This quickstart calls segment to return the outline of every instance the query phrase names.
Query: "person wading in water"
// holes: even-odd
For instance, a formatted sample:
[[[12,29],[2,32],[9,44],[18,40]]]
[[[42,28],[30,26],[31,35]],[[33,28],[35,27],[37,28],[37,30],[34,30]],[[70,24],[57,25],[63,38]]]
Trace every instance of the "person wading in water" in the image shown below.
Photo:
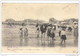
[[[20,46],[22,46],[27,44],[28,35],[28,31],[27,26],[26,28],[24,23],[23,23],[21,28],[20,29]]]
[[[67,39],[66,36],[66,28],[62,28],[61,35],[61,44],[60,42],[61,46],[64,46],[65,48],[66,42],[65,40]],[[64,41],[64,45],[63,43]]]

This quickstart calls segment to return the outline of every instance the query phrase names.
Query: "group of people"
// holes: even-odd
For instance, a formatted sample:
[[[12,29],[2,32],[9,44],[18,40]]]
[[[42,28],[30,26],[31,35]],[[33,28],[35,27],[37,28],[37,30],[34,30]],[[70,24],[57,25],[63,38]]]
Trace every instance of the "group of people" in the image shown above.
[[[50,43],[49,43],[50,44],[50,43],[53,43],[54,46],[54,41],[55,41],[55,35],[56,33],[55,33],[57,29],[56,29],[56,26],[51,24],[42,24],[42,25],[37,24],[36,26],[37,29],[36,30],[37,30],[37,36],[39,38],[41,33],[41,43],[44,37],[45,38],[45,34],[47,35],[49,41],[48,42],[50,41]],[[22,24],[23,27],[22,28],[20,28],[20,46],[22,46],[22,45],[27,45],[27,41],[28,41],[28,29],[24,27],[26,25]],[[65,41],[68,38],[66,37],[66,29],[67,27],[63,26],[58,27],[58,29],[61,29],[58,32],[59,33],[59,36],[61,40],[60,45],[63,45],[64,46],[66,45],[66,42]],[[76,45],[78,41],[78,26],[74,27],[74,36],[75,36],[75,41],[74,41]],[[69,27],[68,29],[68,31],[72,31],[72,28]],[[45,44],[45,41],[44,41],[44,44]],[[45,39],[44,39],[45,40]],[[50,39],[50,40],[49,40]],[[24,43],[24,44],[23,44]]]
[[[38,38],[41,31],[41,38],[46,38],[45,37],[45,33],[47,36],[49,41],[51,41],[49,42],[54,44],[52,45],[56,44],[53,42],[57,39],[55,39],[56,35],[56,31],[58,31],[58,37],[59,36],[61,40],[60,45],[62,46],[66,46],[67,32],[68,32],[75,33],[72,35],[74,35],[73,39],[74,37],[74,42],[77,46],[78,40],[78,25],[77,24],[73,26],[73,28],[69,26],[69,27],[62,25],[63,26],[58,26],[50,24],[47,24],[47,27],[46,24],[42,24],[42,25],[37,24],[36,28],[37,26],[37,31],[39,34],[37,36]],[[44,43],[45,45],[45,41],[44,39]],[[57,27],[58,27],[58,28],[57,29]],[[60,30],[58,30],[58,29],[59,29]],[[74,32],[72,32],[72,31],[73,31]],[[43,39],[41,39],[41,40],[42,40]],[[51,40],[49,40],[49,39],[50,39]]]
[[[55,35],[56,33],[55,33],[57,29],[56,29],[56,26],[51,24],[47,24],[47,26],[44,24],[43,25],[39,25],[37,24],[36,28],[37,27],[37,31],[39,33],[37,37],[39,37],[39,35],[40,33],[39,32],[41,32],[41,38],[44,38],[46,33],[49,41],[48,41],[49,44],[53,44],[54,45],[54,41],[55,41]],[[66,28],[65,27],[62,28],[62,27],[60,27],[61,30],[59,31],[59,35],[61,37],[61,44],[63,43],[64,40],[64,45],[65,45],[65,40],[66,40]],[[44,41],[44,44],[45,44],[45,41]],[[44,35],[44,36],[43,35]],[[41,39],[42,40],[42,39]],[[50,42],[49,42],[50,41]]]

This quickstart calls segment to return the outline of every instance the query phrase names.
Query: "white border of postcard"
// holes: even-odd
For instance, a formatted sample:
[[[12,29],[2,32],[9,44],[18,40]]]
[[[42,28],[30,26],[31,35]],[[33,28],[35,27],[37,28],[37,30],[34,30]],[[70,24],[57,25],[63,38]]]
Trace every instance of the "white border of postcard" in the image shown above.
[[[1,6],[2,6],[2,3],[79,3],[79,18],[80,18],[80,2],[79,1],[2,1],[0,2],[0,12],[1,12]],[[16,53],[16,54],[15,53],[3,53],[0,51],[0,54],[7,54],[8,55],[14,54],[15,56],[16,54],[26,55],[22,53]],[[0,38],[1,38],[1,23],[0,23]],[[78,42],[78,46],[79,48],[78,49],[80,50],[80,46],[79,43],[80,43],[80,40],[79,40],[79,42]],[[34,54],[32,53],[32,55],[35,55],[39,53],[34,53]],[[53,55],[53,54],[50,54],[49,53],[45,55]],[[79,21],[79,28],[80,28],[80,21]],[[0,14],[0,18],[1,18],[2,15]],[[80,39],[80,34],[79,34],[79,39]],[[1,44],[0,44],[0,49],[1,49]],[[29,53],[25,53],[29,55]],[[64,53],[61,54],[65,55]],[[1,19],[0,19],[0,22],[1,22]],[[43,55],[43,54],[40,54],[40,55]],[[79,29],[80,32],[80,29]],[[56,52],[55,55],[56,55]],[[80,53],[80,51],[79,52]],[[0,39],[1,40],[1,39]],[[44,53],[45,54],[45,53]]]

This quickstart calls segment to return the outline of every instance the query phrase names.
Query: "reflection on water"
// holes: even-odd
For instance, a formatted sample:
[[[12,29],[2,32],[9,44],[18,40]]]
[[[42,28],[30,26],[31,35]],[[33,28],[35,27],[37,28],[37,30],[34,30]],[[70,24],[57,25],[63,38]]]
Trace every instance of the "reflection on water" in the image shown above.
[[[28,37],[24,38],[21,39],[20,36],[19,30],[20,26],[17,26],[13,25],[15,26],[11,28],[6,25],[3,25],[2,28],[2,45],[5,46],[32,46],[30,47],[34,46],[43,47],[41,46],[51,47],[62,46],[64,45],[60,45],[61,40],[59,36],[56,35],[58,35],[57,31],[55,34],[56,34],[55,40],[51,40],[51,38],[48,38],[46,34],[45,33],[45,37],[42,38],[42,42],[41,39],[41,35],[40,33],[38,38],[37,35],[37,34],[35,26],[27,26],[28,30]],[[74,37],[72,33],[71,32],[68,36],[67,34],[66,47],[69,46],[75,46],[76,43],[74,45]],[[75,41],[77,42],[79,41]],[[15,27],[15,28],[14,29],[14,27]],[[71,34],[71,35],[70,36],[70,34]],[[77,46],[77,45],[76,44],[76,46]]]

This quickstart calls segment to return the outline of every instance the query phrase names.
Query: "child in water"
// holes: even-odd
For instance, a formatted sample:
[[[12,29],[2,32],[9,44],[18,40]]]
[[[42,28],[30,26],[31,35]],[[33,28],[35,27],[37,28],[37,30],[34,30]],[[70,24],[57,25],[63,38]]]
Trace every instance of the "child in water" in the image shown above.
[[[66,29],[64,28],[62,28],[61,35],[61,46],[64,41],[63,47],[64,46],[65,47],[66,42],[65,44],[66,36]]]

